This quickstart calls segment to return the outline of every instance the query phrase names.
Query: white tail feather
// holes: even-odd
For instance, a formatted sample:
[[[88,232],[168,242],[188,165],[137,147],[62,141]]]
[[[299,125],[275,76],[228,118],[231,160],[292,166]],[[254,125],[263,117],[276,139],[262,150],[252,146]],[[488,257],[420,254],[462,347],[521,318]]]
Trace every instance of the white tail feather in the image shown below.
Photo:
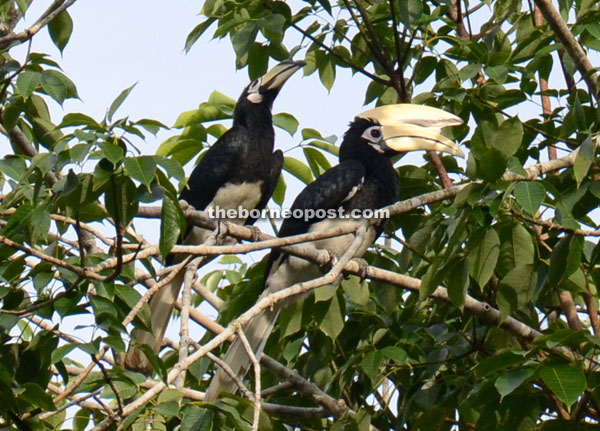
[[[160,289],[152,298],[149,304],[150,309],[152,332],[135,329],[132,333],[132,339],[136,342],[130,344],[125,359],[125,365],[127,369],[138,371],[147,374],[151,374],[153,368],[143,352],[143,351],[136,346],[143,344],[149,345],[156,354],[160,349],[164,335],[176,301],[183,283],[185,270],[181,270],[168,285]]]
[[[260,314],[256,316],[248,323],[244,329],[246,336],[254,354],[259,360],[265,345],[278,317],[280,307],[275,306],[273,310],[266,309]],[[228,350],[224,360],[238,377],[242,380],[252,365],[250,358],[239,337],[236,337]],[[235,392],[237,388],[236,384],[223,369],[219,368],[215,376],[213,377],[205,395],[205,401],[212,401],[216,399],[221,392]]]

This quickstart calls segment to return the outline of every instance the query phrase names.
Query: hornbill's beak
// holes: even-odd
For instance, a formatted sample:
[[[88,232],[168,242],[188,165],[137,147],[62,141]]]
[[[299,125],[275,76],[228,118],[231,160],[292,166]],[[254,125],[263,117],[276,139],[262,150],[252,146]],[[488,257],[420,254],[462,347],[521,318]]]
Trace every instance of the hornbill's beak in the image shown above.
[[[301,61],[285,60],[274,67],[261,77],[261,92],[277,89],[281,88],[286,81],[298,70],[304,66],[307,62]]]
[[[443,110],[427,106],[407,104],[395,104],[372,109],[360,114],[359,117],[373,120],[382,126],[382,149],[392,150],[396,152],[405,152],[419,150],[431,150],[449,153],[456,156],[465,157],[463,151],[452,141],[440,133],[442,127],[459,125],[463,124],[462,119]]]

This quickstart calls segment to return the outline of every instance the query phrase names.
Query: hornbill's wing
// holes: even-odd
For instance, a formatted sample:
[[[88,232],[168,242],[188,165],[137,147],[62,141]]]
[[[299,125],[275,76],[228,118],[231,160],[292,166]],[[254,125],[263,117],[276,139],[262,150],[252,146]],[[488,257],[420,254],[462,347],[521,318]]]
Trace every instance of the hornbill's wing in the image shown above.
[[[364,175],[364,167],[359,161],[349,160],[341,163],[334,167],[329,169],[314,181],[305,187],[295,200],[291,208],[291,212],[300,211],[306,214],[307,210],[317,210],[322,209],[327,210],[339,208],[344,202],[352,197],[362,186]],[[278,236],[282,237],[296,235],[308,232],[312,224],[322,220],[321,218],[307,219],[290,217],[285,219],[280,228]],[[270,274],[273,265],[281,255],[280,250],[276,249],[271,252],[265,274]]]
[[[237,126],[226,131],[212,147],[207,151],[191,174],[187,185],[179,196],[199,211],[204,210],[212,201],[220,188],[226,184],[233,176],[236,170],[243,161],[250,138],[245,127]]]
[[[261,211],[265,208],[274,191],[282,171],[284,159],[283,154],[281,150],[277,150],[272,154],[269,178],[269,182],[263,184],[261,192],[261,199],[255,208]],[[253,217],[249,217],[245,224],[250,225],[255,223],[257,219]]]
[[[350,159],[328,170],[305,188],[297,197],[291,209],[292,213],[296,210],[318,210],[337,209],[361,187],[364,175],[364,169],[361,163]],[[269,309],[264,310],[250,321],[244,329],[247,339],[257,358],[261,356],[264,346],[273,328],[279,312],[284,305],[280,303]],[[238,377],[243,378],[251,363],[247,353],[240,339],[236,338],[228,350],[224,360]],[[205,394],[205,401],[215,400],[222,391],[233,392],[236,386],[232,379],[220,368],[213,378]],[[314,224],[319,222],[323,218],[316,218],[308,220],[301,218],[286,218],[280,229],[279,236],[288,236],[308,232]],[[278,250],[273,250],[270,255],[268,265],[265,273],[271,276],[276,272],[286,272],[287,267],[277,271],[284,263],[286,256],[281,254]],[[261,298],[275,291],[289,286],[294,276],[276,274],[272,277],[281,279],[264,291]],[[304,278],[312,276],[312,271],[297,271],[292,267],[290,272],[296,272],[296,275]],[[307,266],[308,262],[298,258],[294,258]],[[270,277],[265,277],[267,285]]]

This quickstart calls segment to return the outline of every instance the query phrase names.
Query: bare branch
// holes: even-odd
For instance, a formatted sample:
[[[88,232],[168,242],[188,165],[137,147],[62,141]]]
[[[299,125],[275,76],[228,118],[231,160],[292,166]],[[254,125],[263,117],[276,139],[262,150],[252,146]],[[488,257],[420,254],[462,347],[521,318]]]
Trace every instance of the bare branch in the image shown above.
[[[240,340],[253,366],[255,381],[255,387],[254,398],[252,401],[254,405],[253,414],[252,431],[258,431],[259,420],[261,405],[261,370],[259,362],[250,345],[243,330],[238,327],[236,333]]]
[[[192,287],[198,266],[202,259],[203,258],[195,258],[186,266],[185,271],[180,313],[180,331],[179,362],[183,362],[187,357],[188,355],[190,339],[189,334],[189,318],[191,302],[191,293]],[[183,388],[185,379],[185,373],[182,373],[176,381],[175,386],[179,389]]]
[[[597,84],[598,76],[594,67],[588,58],[585,52],[563,19],[550,0],[534,0],[539,9],[553,31],[564,47],[567,52],[571,57],[586,83],[590,91],[596,100],[598,99],[598,93]]]

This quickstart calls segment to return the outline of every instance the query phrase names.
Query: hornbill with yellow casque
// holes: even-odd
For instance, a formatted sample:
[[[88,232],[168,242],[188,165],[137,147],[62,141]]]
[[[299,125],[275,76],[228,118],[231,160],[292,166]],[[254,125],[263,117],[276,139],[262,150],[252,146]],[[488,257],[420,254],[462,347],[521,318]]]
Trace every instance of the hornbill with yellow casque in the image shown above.
[[[433,150],[464,157],[463,153],[457,145],[439,132],[442,127],[458,125],[463,123],[459,117],[436,108],[409,104],[398,104],[385,106],[369,110],[355,117],[345,134],[339,152],[339,164],[331,168],[307,186],[296,198],[290,210],[342,210],[349,216],[352,210],[373,210],[393,204],[397,199],[401,185],[391,160],[394,155],[417,150]],[[273,250],[269,256],[261,298],[295,284],[317,278],[323,274],[319,266],[304,259]],[[290,298],[264,310],[244,327],[244,332],[255,354],[259,358],[281,309],[295,298]],[[278,236],[283,237],[310,232],[319,232],[346,225],[357,226],[363,220],[351,218],[337,218],[331,219],[315,217],[307,221],[303,218],[286,218],[281,226]],[[224,360],[242,380],[252,362],[238,336],[229,348]],[[234,392],[237,386],[224,370],[219,369],[213,378],[206,393],[206,400],[215,400],[221,392]],[[340,255],[346,252],[356,235],[352,233],[312,242],[315,247]],[[359,248],[353,257],[360,257],[382,232],[385,224],[383,220],[380,224],[370,224]]]
[[[261,77],[251,82],[244,90],[234,108],[232,127],[222,135],[206,153],[192,172],[187,185],[179,197],[198,210],[204,210],[211,207],[225,209],[263,209],[272,195],[283,166],[283,155],[280,150],[274,151],[274,133],[271,109],[274,101],[283,85],[295,72],[304,66],[305,62],[288,60],[277,65]],[[183,281],[185,271],[181,270],[172,281],[157,292],[150,300],[151,332],[138,329],[133,330],[132,339],[125,360],[125,367],[149,374],[153,369],[139,345],[146,344],[157,354],[160,349],[164,334]],[[183,243],[188,245],[203,244],[211,231],[193,226],[186,234]],[[240,224],[252,224],[255,219],[235,219],[227,220]],[[174,258],[172,254],[167,260],[168,265],[182,260],[181,256]]]

